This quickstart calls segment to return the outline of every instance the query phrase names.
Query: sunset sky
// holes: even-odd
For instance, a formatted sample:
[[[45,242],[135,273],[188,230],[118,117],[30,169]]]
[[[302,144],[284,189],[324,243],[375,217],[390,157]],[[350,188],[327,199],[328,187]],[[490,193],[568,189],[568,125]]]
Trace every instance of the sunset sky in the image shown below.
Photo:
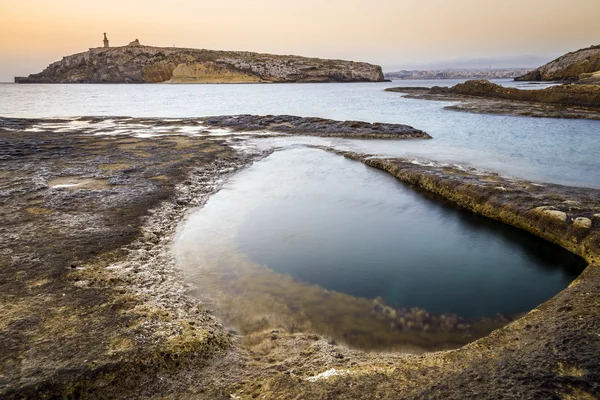
[[[600,0],[505,0],[501,2],[474,0],[242,0],[213,1],[191,0],[53,0],[0,0],[0,82],[12,81],[14,77],[39,72],[50,63],[68,55],[102,45],[102,33],[107,32],[112,46],[124,45],[137,38],[146,45],[253,51],[366,61],[382,65],[388,71],[404,68],[423,68],[480,66],[507,67],[536,66],[566,52],[600,43]]]

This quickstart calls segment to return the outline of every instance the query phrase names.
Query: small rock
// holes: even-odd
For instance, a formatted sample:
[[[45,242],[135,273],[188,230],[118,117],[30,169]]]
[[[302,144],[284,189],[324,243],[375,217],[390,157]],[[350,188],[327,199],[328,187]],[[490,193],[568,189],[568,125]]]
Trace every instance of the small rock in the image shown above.
[[[559,221],[566,222],[567,220],[567,215],[565,212],[559,211],[550,206],[543,206],[539,207],[535,207],[534,211],[542,214],[548,217]]]
[[[574,226],[578,228],[583,228],[587,229],[591,228],[592,224],[592,221],[588,218],[583,217],[579,217],[574,220],[573,225]]]
[[[566,222],[567,218],[567,214],[561,211],[555,210],[547,210],[543,212],[548,216],[554,219],[564,222]]]
[[[599,219],[600,221],[600,214],[594,214],[593,217],[595,219]]]

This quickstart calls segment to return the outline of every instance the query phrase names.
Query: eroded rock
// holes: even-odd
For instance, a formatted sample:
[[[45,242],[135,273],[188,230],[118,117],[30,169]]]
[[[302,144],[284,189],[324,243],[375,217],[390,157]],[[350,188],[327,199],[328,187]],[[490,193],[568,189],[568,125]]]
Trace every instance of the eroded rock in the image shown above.
[[[588,218],[583,217],[579,217],[575,219],[573,223],[573,226],[580,228],[588,229],[591,228],[592,224],[592,221]]]
[[[534,208],[534,211],[552,219],[563,222],[567,222],[567,214],[564,212],[555,209],[554,207],[550,206],[542,206]]]

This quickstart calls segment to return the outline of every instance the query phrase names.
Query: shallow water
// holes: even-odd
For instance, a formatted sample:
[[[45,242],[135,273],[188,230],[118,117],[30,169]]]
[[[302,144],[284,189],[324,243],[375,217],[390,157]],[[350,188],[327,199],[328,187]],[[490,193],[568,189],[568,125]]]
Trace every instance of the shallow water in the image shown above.
[[[512,315],[528,311],[566,287],[584,267],[583,261],[565,250],[529,234],[459,209],[406,186],[387,174],[350,160],[315,149],[297,148],[275,153],[235,176],[200,209],[194,212],[180,229],[174,248],[181,261],[189,281],[211,299],[217,291],[227,298],[236,297],[236,307],[243,303],[254,304],[261,316],[279,313],[289,319],[294,313],[311,320],[313,329],[327,323],[311,313],[324,313],[312,306],[324,296],[324,291],[310,288],[305,283],[368,300],[381,296],[388,305],[405,308],[420,307],[433,314],[454,313],[466,318],[489,317],[498,313]],[[244,316],[229,315],[232,304],[221,306],[222,312],[230,316],[228,322],[235,326],[246,324],[253,307],[246,309]],[[361,320],[366,317],[352,308],[340,307],[336,309],[337,318]],[[283,287],[277,273],[292,276],[296,281],[285,280]],[[369,304],[362,313],[369,314]],[[278,305],[269,309],[268,302]],[[362,335],[373,335],[372,329]]]
[[[244,85],[24,85],[0,84],[0,115],[23,117],[83,116],[190,117],[229,114],[285,114],[408,124],[427,132],[435,138],[428,141],[367,141],[329,140],[333,144],[360,151],[390,155],[425,158],[448,162],[466,164],[528,179],[600,188],[600,180],[598,155],[600,151],[600,121],[555,119],[473,114],[447,110],[442,107],[451,103],[406,99],[400,94],[382,91],[387,87],[410,86],[452,85],[460,81],[445,80],[441,81],[401,81],[381,83]],[[498,82],[505,85],[536,89],[544,85],[529,85],[503,80]],[[298,137],[295,141],[307,141]]]

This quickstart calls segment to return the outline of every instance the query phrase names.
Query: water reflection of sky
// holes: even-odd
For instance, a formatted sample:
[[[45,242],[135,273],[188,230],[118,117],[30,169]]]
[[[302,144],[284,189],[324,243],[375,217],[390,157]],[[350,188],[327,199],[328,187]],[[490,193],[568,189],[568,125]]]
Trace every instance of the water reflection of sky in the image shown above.
[[[523,232],[454,208],[441,201],[408,188],[388,175],[352,161],[317,150],[300,148],[276,153],[237,175],[200,210],[191,216],[178,239],[181,245],[205,257],[212,254],[217,260],[220,252],[238,251],[256,262],[304,281],[359,297],[372,298],[382,296],[390,304],[407,307],[418,306],[435,313],[452,312],[469,317],[527,311],[566,287],[579,271],[570,269],[578,260],[566,251]]]

